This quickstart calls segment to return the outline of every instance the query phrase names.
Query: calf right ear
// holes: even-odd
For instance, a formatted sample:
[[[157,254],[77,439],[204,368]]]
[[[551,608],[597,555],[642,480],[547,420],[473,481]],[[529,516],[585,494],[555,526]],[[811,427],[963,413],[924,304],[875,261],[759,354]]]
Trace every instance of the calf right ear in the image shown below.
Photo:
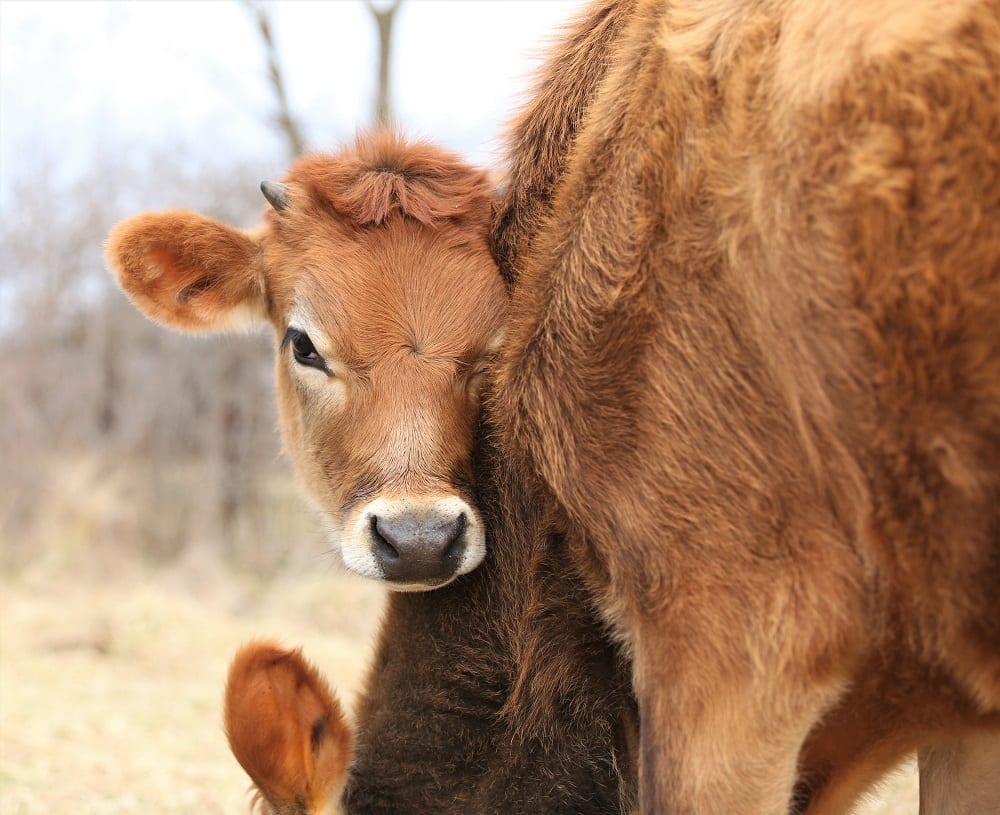
[[[318,671],[303,658],[299,650],[289,650],[270,642],[256,641],[242,647],[231,664],[226,688],[225,709],[225,727],[232,751],[274,813],[300,813],[306,815],[337,812],[351,754],[352,732],[331,689]]]
[[[177,329],[190,332],[219,331],[246,326],[266,317],[266,299],[260,253],[260,232],[254,233],[238,230],[204,216],[183,209],[137,215],[118,224],[107,238],[105,257],[119,284],[137,307],[153,320]]]

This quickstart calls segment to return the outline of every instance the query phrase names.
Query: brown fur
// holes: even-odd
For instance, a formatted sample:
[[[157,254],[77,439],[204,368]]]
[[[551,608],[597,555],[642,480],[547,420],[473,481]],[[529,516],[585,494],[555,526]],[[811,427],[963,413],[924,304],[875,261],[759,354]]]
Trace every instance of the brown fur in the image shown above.
[[[487,427],[480,442],[476,485],[489,532],[488,556],[480,569],[432,593],[390,595],[368,681],[357,711],[357,747],[345,801],[350,815],[379,815],[388,811],[416,815],[542,813],[549,815],[624,815],[633,811],[635,792],[635,711],[626,664],[598,621],[578,575],[566,569],[566,546],[523,473],[491,446]]]
[[[591,20],[627,19],[624,25],[594,24],[606,38],[596,50],[581,33],[566,38],[541,77],[541,92],[513,127],[509,203],[497,221],[494,242],[514,295],[492,413],[504,448],[524,471],[538,473],[565,525],[572,568],[582,568],[592,597],[631,655],[641,721],[641,810],[650,813],[784,813],[799,777],[798,805],[813,815],[845,811],[861,790],[907,752],[1000,722],[1000,91],[1000,5],[990,0],[941,7],[931,0],[869,14],[862,3],[644,1],[595,4]],[[608,69],[565,73],[581,51]],[[811,44],[810,31],[830,36]]]
[[[487,559],[478,569],[433,592],[391,594],[372,670],[357,715],[357,740],[345,802],[352,815],[542,812],[552,815],[602,815],[628,812],[634,799],[634,706],[624,662],[602,628],[577,577],[565,569],[565,549],[530,482],[492,448],[490,428],[480,429],[474,446],[479,368],[506,305],[503,286],[484,248],[492,190],[485,176],[432,149],[380,135],[333,156],[301,159],[288,174],[288,209],[267,214],[263,227],[245,233],[188,212],[139,215],[116,227],[108,242],[108,261],[137,305],[156,319],[183,330],[213,330],[233,324],[240,312],[271,321],[280,341],[292,309],[303,302],[337,354],[338,375],[371,389],[356,396],[357,408],[342,416],[310,392],[279,345],[277,377],[284,440],[313,495],[335,508],[343,495],[388,484],[418,492],[446,475],[456,476],[481,512],[490,535]],[[229,684],[228,727],[234,751],[272,805],[301,812],[308,801],[291,801],[302,788],[299,770],[310,761],[302,738],[314,716],[302,716],[295,689],[322,686],[308,670],[294,670],[301,658],[262,646],[237,658]],[[443,434],[422,427],[402,457],[392,447],[395,430],[421,415],[446,428]],[[336,779],[322,772],[311,781],[313,791],[336,788]],[[413,344],[421,344],[424,366],[410,358]],[[323,695],[308,689],[306,701]]]

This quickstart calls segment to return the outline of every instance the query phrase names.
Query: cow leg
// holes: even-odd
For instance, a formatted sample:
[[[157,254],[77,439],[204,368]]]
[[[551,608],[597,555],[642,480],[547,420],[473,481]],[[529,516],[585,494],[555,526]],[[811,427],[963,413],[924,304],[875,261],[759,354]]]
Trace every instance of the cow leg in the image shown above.
[[[917,753],[920,775],[920,815],[978,815],[1000,813],[1000,730],[976,732],[936,744]],[[805,810],[805,815],[838,815],[849,811],[864,790],[869,788],[901,762],[900,744],[907,742],[904,737],[865,746],[852,745],[857,752],[845,766],[837,766],[828,782]],[[874,721],[878,719],[877,712],[868,711]]]
[[[660,623],[641,630],[633,643],[635,688],[640,710],[640,810],[647,815],[716,815],[787,815],[790,808],[800,752],[811,729],[838,700],[847,686],[851,660],[846,651],[808,647],[822,640],[820,632],[800,624],[792,627],[799,636],[788,650],[772,639],[774,631],[748,608],[723,609],[717,601],[711,617],[730,623],[729,640],[704,630],[705,615],[690,614],[666,628]],[[743,647],[725,652],[707,647],[712,643],[739,643]]]
[[[898,744],[888,741],[862,749],[846,766],[837,766],[828,768],[822,787],[811,795],[802,815],[841,815],[851,811],[866,790],[870,789],[900,764],[902,758]],[[944,811],[932,811],[932,815],[945,815]]]
[[[786,815],[791,804],[798,749],[810,726],[820,715],[824,705],[819,703],[812,711],[793,720],[777,723],[762,710],[740,712],[739,734],[726,727],[713,727],[700,732],[684,725],[684,714],[652,696],[644,700],[641,725],[640,792],[641,812],[646,814],[699,815],[721,812],[755,815]],[[746,731],[753,728],[767,734],[767,740],[751,737]],[[659,736],[665,728],[674,730],[665,740]]]
[[[975,733],[920,751],[918,758],[920,781],[920,815],[981,815],[985,813],[1000,813],[1000,729]]]

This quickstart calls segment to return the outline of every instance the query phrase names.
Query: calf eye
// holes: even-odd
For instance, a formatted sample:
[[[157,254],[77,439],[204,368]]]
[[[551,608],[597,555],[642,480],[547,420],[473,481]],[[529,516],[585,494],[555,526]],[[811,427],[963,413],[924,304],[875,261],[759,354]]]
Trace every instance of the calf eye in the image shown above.
[[[295,359],[300,364],[326,371],[326,364],[324,359],[316,350],[308,335],[304,332],[290,327],[286,333],[283,344],[291,344]]]

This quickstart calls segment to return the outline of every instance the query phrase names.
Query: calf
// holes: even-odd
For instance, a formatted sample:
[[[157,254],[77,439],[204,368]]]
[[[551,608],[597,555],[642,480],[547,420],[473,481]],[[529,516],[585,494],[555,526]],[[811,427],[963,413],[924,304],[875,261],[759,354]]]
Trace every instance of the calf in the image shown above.
[[[107,261],[125,292],[151,319],[188,332],[221,331],[256,323],[271,323],[277,343],[276,385],[283,442],[305,487],[321,509],[348,568],[401,589],[432,589],[476,568],[485,554],[484,529],[472,496],[471,453],[484,363],[496,347],[507,298],[486,244],[494,193],[489,177],[442,150],[385,133],[359,137],[356,144],[337,153],[299,158],[282,183],[266,182],[261,186],[272,207],[259,228],[244,232],[187,210],[144,214],[120,223],[107,241]]]
[[[357,714],[357,737],[345,799],[351,815],[542,812],[557,815],[627,813],[634,795],[633,708],[626,665],[594,616],[576,574],[565,572],[563,540],[543,513],[533,485],[491,448],[489,428],[476,428],[483,364],[493,352],[505,304],[504,288],[484,247],[492,192],[486,178],[439,151],[384,135],[361,140],[353,150],[297,161],[282,185],[264,184],[272,209],[259,229],[246,233],[185,211],[140,216],[118,226],[108,241],[108,262],[135,303],[155,320],[188,331],[220,330],[255,320],[272,322],[278,347],[276,380],[284,440],[304,483],[342,533],[345,562],[368,576],[389,579],[392,586],[439,586],[483,559],[484,529],[490,529],[490,553],[481,567],[432,592],[390,593],[373,666]],[[231,675],[227,723],[235,750],[268,804],[279,811],[320,812],[336,795],[347,750],[345,727],[324,686],[299,658],[262,645],[241,654]],[[412,553],[382,521],[386,505],[404,506],[466,502],[463,559]],[[418,518],[398,526],[416,529],[416,546],[446,522],[421,530]],[[432,493],[452,481],[460,495],[441,500]],[[308,689],[300,704],[293,688]],[[403,563],[391,562],[390,543]]]

